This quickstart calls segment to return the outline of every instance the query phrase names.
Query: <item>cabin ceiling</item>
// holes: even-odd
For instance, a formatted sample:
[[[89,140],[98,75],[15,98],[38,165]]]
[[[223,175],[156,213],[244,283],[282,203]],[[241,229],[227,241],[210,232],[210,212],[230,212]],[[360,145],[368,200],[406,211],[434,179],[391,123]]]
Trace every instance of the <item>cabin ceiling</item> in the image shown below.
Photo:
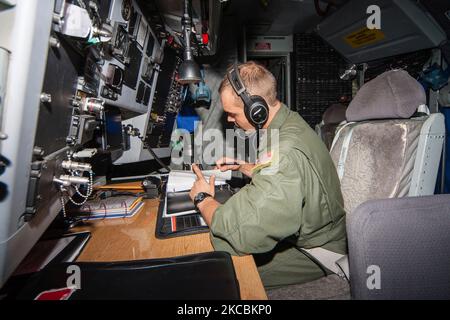
[[[322,18],[316,14],[314,0],[242,0],[240,1],[232,1],[229,8],[226,12],[238,17],[240,22],[246,26],[247,32],[249,34],[270,35],[289,35],[298,32],[306,31],[313,28],[316,24],[320,22]]]
[[[251,34],[268,35],[288,35],[299,32],[304,32],[312,29],[324,18],[317,14],[315,7],[314,0],[229,0],[224,3],[224,15],[236,17],[236,22],[247,27],[247,33]],[[165,18],[167,24],[175,31],[181,31],[181,19],[183,8],[183,0],[156,0],[157,7],[162,13]],[[200,0],[192,0],[194,12],[200,12]],[[338,6],[344,4],[348,0],[330,0]],[[320,8],[325,9],[329,0],[320,0]],[[212,0],[218,2],[220,0]]]

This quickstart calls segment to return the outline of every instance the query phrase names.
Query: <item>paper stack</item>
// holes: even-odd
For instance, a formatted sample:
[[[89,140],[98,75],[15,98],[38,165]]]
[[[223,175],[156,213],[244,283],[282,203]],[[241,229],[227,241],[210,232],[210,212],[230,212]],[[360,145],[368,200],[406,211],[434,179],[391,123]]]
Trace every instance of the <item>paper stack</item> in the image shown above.
[[[172,192],[186,191],[191,189],[196,179],[196,175],[191,171],[172,170],[169,175],[167,186],[167,193]],[[214,175],[216,178],[215,185],[225,185],[227,180],[231,180],[232,176],[232,171],[221,172],[220,170],[204,170],[202,172],[206,180],[209,181],[210,177]]]

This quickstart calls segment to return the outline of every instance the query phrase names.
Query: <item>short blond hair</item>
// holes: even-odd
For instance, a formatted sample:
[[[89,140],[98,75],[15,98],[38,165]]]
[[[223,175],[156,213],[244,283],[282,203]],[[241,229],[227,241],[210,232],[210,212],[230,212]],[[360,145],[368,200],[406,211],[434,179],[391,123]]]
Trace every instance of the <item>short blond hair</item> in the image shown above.
[[[250,95],[256,95],[260,96],[271,106],[275,105],[277,101],[277,82],[273,74],[263,66],[253,61],[250,61],[238,66],[239,73],[243,83]],[[219,94],[222,94],[223,90],[231,85],[226,74],[219,88]],[[235,92],[236,91],[232,90],[234,97],[240,101],[242,101]]]

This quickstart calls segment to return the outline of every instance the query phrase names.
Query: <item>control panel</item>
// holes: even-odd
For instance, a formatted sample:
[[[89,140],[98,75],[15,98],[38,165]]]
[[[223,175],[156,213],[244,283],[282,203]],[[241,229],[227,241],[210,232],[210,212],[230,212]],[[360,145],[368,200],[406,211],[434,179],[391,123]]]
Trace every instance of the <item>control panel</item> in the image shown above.
[[[176,117],[182,105],[183,99],[184,86],[180,85],[177,81],[178,71],[182,61],[177,53],[174,49],[167,47],[165,50],[165,60],[161,68],[158,82],[156,86],[156,94],[153,102],[153,106],[148,123],[147,132],[147,140],[150,147],[155,148],[161,148],[168,147],[170,143],[171,134],[173,130]]]
[[[102,76],[99,82],[99,96],[103,98],[107,104],[126,110],[142,114],[148,112],[157,77],[162,48],[149,23],[135,1],[125,0],[117,0],[112,2],[107,20],[112,30],[110,42],[103,48],[103,65],[101,66]]]

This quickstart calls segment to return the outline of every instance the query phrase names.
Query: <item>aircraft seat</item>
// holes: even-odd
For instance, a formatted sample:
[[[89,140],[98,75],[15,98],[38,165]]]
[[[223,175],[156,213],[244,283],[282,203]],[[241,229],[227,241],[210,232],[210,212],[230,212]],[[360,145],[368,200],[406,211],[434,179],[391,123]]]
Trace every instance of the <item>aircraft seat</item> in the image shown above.
[[[331,149],[331,156],[336,166],[341,183],[345,209],[348,218],[358,206],[370,200],[433,195],[434,193],[445,133],[445,125],[444,116],[440,113],[430,115],[426,104],[426,96],[423,87],[404,70],[392,70],[382,74],[362,87],[347,109],[346,116],[348,122],[341,127],[337,133]],[[339,271],[349,279],[348,257],[344,256],[336,262]]]
[[[435,186],[445,133],[444,116],[439,113],[430,115],[426,103],[426,96],[423,87],[404,70],[393,70],[385,73],[363,86],[350,104],[346,112],[347,123],[341,125],[337,132],[330,153],[338,171],[348,219],[352,219],[353,211],[360,205],[370,200],[430,195],[434,194]],[[296,285],[269,291],[269,299],[285,298],[291,294],[291,299],[300,298],[312,299],[326,297],[344,299],[349,298],[345,280],[334,275],[327,280],[319,279],[315,283]],[[333,259],[334,263],[328,263],[329,269],[351,280],[349,273],[348,255],[337,260],[332,254],[328,260],[326,253],[313,249],[307,251],[320,262]],[[304,290],[312,286],[315,296],[304,296]],[[352,260],[352,246],[349,255]]]
[[[381,75],[362,87],[347,109],[346,115],[348,123],[342,126],[337,133],[330,152],[337,169],[340,180],[346,212],[350,214],[361,204],[369,200],[434,194],[435,186],[445,133],[444,116],[439,113],[430,115],[426,103],[425,91],[420,84],[404,70],[392,70]]]
[[[329,107],[324,113],[322,117],[322,122],[316,126],[316,132],[321,138],[324,142],[329,151],[335,136],[336,130],[338,128],[339,124],[346,120],[346,115],[345,117],[347,107],[343,104],[339,103],[340,104],[334,104]]]
[[[445,195],[367,201],[357,208],[347,219],[347,226],[349,250],[349,262],[351,276],[350,283],[352,298],[358,300],[385,300],[450,299],[450,232],[450,195]]]

